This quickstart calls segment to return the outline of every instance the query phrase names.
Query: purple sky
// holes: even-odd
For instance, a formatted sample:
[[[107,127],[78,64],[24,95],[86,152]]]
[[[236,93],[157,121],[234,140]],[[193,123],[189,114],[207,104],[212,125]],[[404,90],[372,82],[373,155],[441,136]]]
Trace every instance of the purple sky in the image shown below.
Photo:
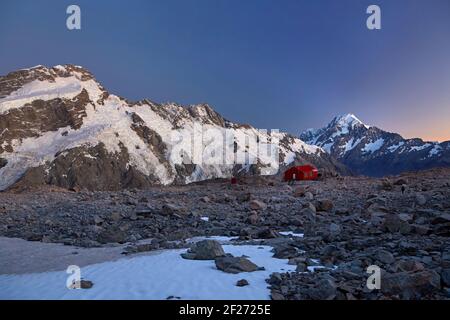
[[[50,66],[67,63],[81,65],[91,70],[105,87],[113,93],[135,100],[146,98],[159,102],[171,101],[188,104],[207,102],[228,119],[268,129],[276,128],[296,134],[306,128],[323,126],[337,114],[354,113],[364,122],[410,137],[419,137],[429,140],[450,140],[450,0],[339,0],[157,0],[101,1],[1,0],[0,5],[0,74],[39,64]],[[77,3],[82,9],[82,31],[68,31],[65,26],[66,6]],[[369,31],[366,27],[366,7],[376,3],[382,8],[382,31]]]

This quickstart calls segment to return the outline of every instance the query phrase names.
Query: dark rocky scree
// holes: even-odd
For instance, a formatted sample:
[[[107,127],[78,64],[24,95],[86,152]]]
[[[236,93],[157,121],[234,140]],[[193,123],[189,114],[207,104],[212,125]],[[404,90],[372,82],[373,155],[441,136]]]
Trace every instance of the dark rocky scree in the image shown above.
[[[217,235],[238,237],[237,243],[274,246],[274,257],[286,259],[297,268],[297,272],[272,275],[268,281],[274,299],[441,299],[450,298],[450,169],[435,169],[429,171],[380,179],[359,177],[329,178],[322,181],[303,182],[291,187],[273,178],[247,178],[238,185],[230,185],[228,181],[212,181],[184,186],[152,187],[146,190],[130,190],[111,192],[70,191],[49,187],[19,193],[9,192],[0,193],[0,236],[17,237],[35,241],[54,242],[86,247],[90,247],[113,243],[129,243],[126,254],[169,248],[186,248],[190,245],[184,240],[194,236]],[[381,290],[370,291],[366,287],[366,267],[377,264],[382,270]],[[228,263],[240,262],[219,252],[214,257],[217,266],[226,269]],[[281,230],[306,234],[303,238],[280,235]],[[324,266],[312,272],[307,270],[318,265]],[[146,243],[137,243],[142,239],[148,239]],[[200,217],[208,217],[210,221],[204,221]]]

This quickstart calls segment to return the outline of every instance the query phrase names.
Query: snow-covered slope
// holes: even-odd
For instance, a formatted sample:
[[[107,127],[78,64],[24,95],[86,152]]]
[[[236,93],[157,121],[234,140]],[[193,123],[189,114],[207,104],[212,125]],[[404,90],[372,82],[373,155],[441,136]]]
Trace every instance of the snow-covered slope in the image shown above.
[[[352,169],[355,173],[378,176],[399,173],[403,171],[424,169],[434,167],[450,165],[450,142],[425,142],[420,139],[405,139],[398,134],[385,131],[373,126],[366,125],[353,114],[348,114],[335,117],[326,127],[318,129],[308,129],[300,134],[300,139],[310,144],[317,145]]]
[[[134,103],[108,93],[94,78],[90,72],[79,66],[65,65],[51,68],[40,66],[11,73],[0,78],[0,189],[4,189],[18,182],[25,185],[52,184],[68,188],[81,187],[92,189],[118,189],[128,187],[143,187],[153,184],[187,183],[207,179],[242,174],[276,173],[278,166],[283,167],[295,162],[310,162],[334,171],[337,164],[319,147],[309,145],[285,133],[263,133],[248,125],[239,125],[226,120],[206,104],[185,107],[175,104],[159,104],[146,100]],[[258,151],[258,142],[273,143],[280,141],[277,157]],[[244,155],[247,160],[246,164],[236,164],[244,161],[234,161],[236,154]],[[220,140],[225,128],[230,136]],[[190,141],[196,145],[190,155],[186,150],[192,151]],[[204,145],[206,149],[198,148],[197,144]]]

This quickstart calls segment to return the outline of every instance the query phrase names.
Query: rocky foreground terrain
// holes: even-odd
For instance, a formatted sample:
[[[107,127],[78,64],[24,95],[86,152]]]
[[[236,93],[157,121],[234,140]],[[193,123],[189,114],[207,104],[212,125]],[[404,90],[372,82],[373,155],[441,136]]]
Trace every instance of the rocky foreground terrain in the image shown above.
[[[2,192],[0,196],[0,236],[21,238],[32,241],[52,242],[85,247],[95,247],[118,243],[128,243],[124,254],[132,255],[139,252],[190,246],[185,240],[195,236],[217,235],[238,237],[236,243],[269,245],[273,247],[274,258],[289,259],[289,264],[296,266],[297,272],[280,274],[274,273],[268,281],[273,299],[450,299],[450,169],[434,169],[427,171],[380,179],[360,177],[339,177],[300,183],[290,186],[275,178],[251,177],[242,178],[239,184],[231,185],[228,180],[217,180],[181,186],[157,186],[142,190],[130,190],[109,192],[73,191],[52,187]],[[382,269],[381,290],[370,290],[365,286],[368,277],[367,266],[376,265]],[[286,231],[305,235],[300,237],[286,235]]]

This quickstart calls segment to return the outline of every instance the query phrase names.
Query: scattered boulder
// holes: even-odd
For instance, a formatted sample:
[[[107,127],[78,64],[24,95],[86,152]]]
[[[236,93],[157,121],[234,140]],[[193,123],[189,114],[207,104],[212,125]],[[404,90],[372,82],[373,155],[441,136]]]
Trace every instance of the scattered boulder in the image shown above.
[[[375,259],[380,262],[384,264],[391,264],[395,262],[395,258],[394,258],[393,254],[388,251],[380,249],[378,250],[377,250],[374,256]]]
[[[248,216],[247,221],[248,223],[252,225],[256,225],[258,224],[260,219],[259,220],[259,216],[255,213],[252,213],[252,214]]]
[[[335,223],[331,223],[329,226],[329,232],[332,234],[336,234],[340,233],[342,229],[341,226]]]
[[[0,168],[2,168],[7,165],[8,161],[6,159],[2,158],[0,158]]]
[[[76,281],[71,284],[70,287],[72,289],[89,289],[93,287],[93,282],[88,280],[79,280],[81,281]]]
[[[251,272],[261,270],[258,266],[246,258],[244,257],[234,257],[230,255],[226,255],[228,256],[219,257],[215,259],[215,264],[218,269],[228,273],[236,274],[242,272]]]
[[[394,185],[398,186],[407,185],[408,183],[408,181],[404,178],[401,178],[397,179],[394,183]]]
[[[423,225],[419,225],[415,224],[411,226],[413,227],[412,228],[415,233],[419,235],[428,235],[431,231],[431,229],[427,226]]]
[[[212,240],[203,240],[193,244],[189,250],[185,253],[182,253],[181,256],[186,259],[197,260],[213,260],[218,257],[225,256],[225,253],[221,245],[218,241]]]
[[[200,198],[201,201],[205,203],[210,203],[211,201],[211,199],[207,196],[203,196],[205,197]]]
[[[266,228],[260,229],[257,234],[257,237],[260,239],[271,239],[279,237],[280,235],[278,232],[267,227]]]
[[[155,213],[155,209],[148,204],[140,204],[136,209],[135,214],[138,216],[148,217]]]
[[[307,287],[300,290],[302,294],[305,298],[313,300],[332,300],[336,297],[337,293],[337,286],[333,279],[325,278],[318,281],[317,284],[312,287]]]
[[[118,212],[112,212],[110,217],[112,221],[115,221],[116,222],[121,220],[122,219],[122,215]]]
[[[102,224],[104,221],[104,219],[97,215],[95,215],[94,218],[94,223],[97,225]]]
[[[252,194],[248,192],[244,193],[239,193],[236,198],[238,202],[242,203],[250,201],[252,198]]]
[[[312,210],[309,208],[303,208],[299,213],[299,214],[301,217],[305,217],[309,222],[314,222],[316,219],[316,212]]]
[[[251,200],[249,205],[252,210],[265,210],[267,208],[267,204],[259,200]]]
[[[397,265],[398,269],[403,272],[412,272],[423,271],[425,268],[423,264],[415,260],[402,260],[397,263]]]
[[[314,196],[311,192],[307,191],[309,192],[305,192],[304,196],[306,200],[312,201],[314,198]]]
[[[433,225],[440,224],[450,223],[450,213],[444,213],[440,214],[431,221],[431,222]]]
[[[416,204],[422,206],[426,204],[427,202],[427,200],[425,196],[421,194],[416,194],[415,199]]]
[[[238,280],[236,284],[236,286],[241,287],[250,285],[249,284],[249,282],[245,279],[240,279],[242,280]]]
[[[384,220],[383,225],[384,230],[385,230],[392,233],[396,233],[398,232],[404,234],[408,233],[411,231],[411,227],[408,222],[402,220],[398,215],[392,214],[391,215],[387,215]]]
[[[305,263],[301,262],[299,263],[298,263],[296,268],[296,272],[306,272],[308,271],[307,266]]]
[[[306,189],[304,187],[300,186],[298,187],[296,187],[293,192],[293,196],[296,197],[303,197],[305,195],[306,191]]]
[[[126,241],[126,233],[118,228],[110,228],[106,229],[102,229],[97,236],[97,241],[102,244],[113,243],[125,243]]]
[[[288,259],[296,257],[299,255],[297,248],[285,243],[278,245],[273,248],[274,255],[273,256],[274,258],[283,259]]]
[[[161,211],[163,215],[173,215],[181,213],[183,211],[181,207],[174,204],[168,203],[167,203],[162,206],[162,210]]]
[[[380,188],[381,190],[388,191],[392,191],[394,187],[393,186],[392,182],[388,179],[384,179],[381,181]]]
[[[309,202],[305,203],[307,204],[304,204],[303,208],[309,209],[315,213],[316,213],[317,210],[313,203]]]
[[[329,212],[333,209],[333,205],[334,206],[332,201],[328,199],[323,199],[325,200],[319,200],[317,203],[316,207],[317,211]]]
[[[450,287],[450,268],[444,268],[446,269],[442,269],[441,274],[441,278],[442,282],[446,287]]]
[[[278,292],[272,291],[271,294],[271,300],[285,300],[285,298],[282,294]]]
[[[383,275],[381,281],[382,281],[381,290],[384,294],[391,295],[399,295],[403,299],[419,299],[424,296],[437,290],[440,290],[440,276],[435,271],[429,270],[424,270],[414,273],[402,272],[391,274],[390,273]]]

